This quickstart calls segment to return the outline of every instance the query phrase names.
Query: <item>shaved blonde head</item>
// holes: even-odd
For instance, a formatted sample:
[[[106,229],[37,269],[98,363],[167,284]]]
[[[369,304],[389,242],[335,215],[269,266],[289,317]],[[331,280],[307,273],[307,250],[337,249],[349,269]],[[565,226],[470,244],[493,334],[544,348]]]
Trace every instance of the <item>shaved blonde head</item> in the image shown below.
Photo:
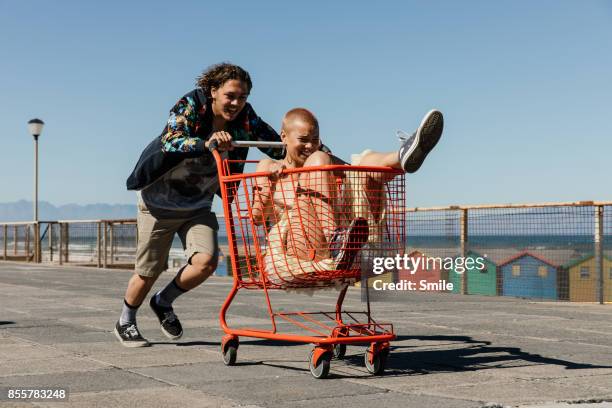
[[[282,126],[282,130],[287,131],[297,122],[301,122],[303,123],[312,125],[317,131],[319,127],[318,121],[314,114],[308,110],[304,108],[294,108],[286,113],[283,119]]]

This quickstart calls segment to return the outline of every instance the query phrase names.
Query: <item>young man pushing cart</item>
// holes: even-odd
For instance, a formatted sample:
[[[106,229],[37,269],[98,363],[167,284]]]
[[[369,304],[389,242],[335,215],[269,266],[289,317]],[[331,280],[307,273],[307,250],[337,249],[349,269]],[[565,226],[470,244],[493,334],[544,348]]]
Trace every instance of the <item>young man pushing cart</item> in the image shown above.
[[[183,335],[182,325],[174,313],[172,304],[176,298],[201,284],[215,271],[218,262],[217,221],[215,213],[211,211],[212,201],[219,188],[216,164],[207,146],[214,141],[228,158],[241,160],[247,157],[248,149],[231,149],[231,140],[279,141],[279,135],[256,114],[247,100],[252,87],[250,75],[240,67],[226,62],[209,67],[196,81],[198,87],[183,97],[171,109],[169,119],[160,136],[154,139],[143,152],[127,183],[128,189],[138,190],[138,241],[134,274],[128,283],[121,314],[113,332],[125,347],[141,347],[150,345],[137,328],[136,314],[159,275],[167,269],[167,262],[174,235],[179,234],[188,261],[165,287],[150,298],[149,304],[159,320],[163,334],[171,339],[178,339]],[[281,158],[275,150],[261,149],[268,155]],[[242,172],[243,165],[233,165],[233,171]]]

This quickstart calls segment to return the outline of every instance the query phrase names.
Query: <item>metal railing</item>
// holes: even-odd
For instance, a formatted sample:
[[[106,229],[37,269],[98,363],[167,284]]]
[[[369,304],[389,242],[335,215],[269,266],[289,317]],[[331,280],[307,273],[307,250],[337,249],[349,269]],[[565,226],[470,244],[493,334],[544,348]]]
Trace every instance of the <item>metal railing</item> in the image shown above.
[[[8,223],[0,223],[0,240],[2,247],[2,260],[8,260],[41,263],[71,264],[85,266],[125,268],[133,267],[137,238],[135,218],[121,220],[71,220],[28,222]]]
[[[461,271],[454,265],[449,268],[430,268],[427,274],[418,272],[414,275],[433,281],[443,280],[453,283],[453,288],[447,291],[455,293],[521,297],[536,299],[607,303],[612,301],[612,202],[590,202],[543,203],[512,205],[494,205],[458,206],[408,209],[407,252],[419,256],[447,259],[481,259],[483,268],[461,266]],[[410,275],[399,271],[397,280]]]
[[[450,267],[433,266],[417,271],[395,270],[392,275],[395,280],[412,279],[436,282],[443,281],[453,283],[453,288],[443,290],[454,293],[499,296],[513,296],[537,299],[603,303],[612,302],[612,202],[569,202],[505,205],[457,206],[407,209],[406,255],[432,257],[448,260],[482,258],[485,268],[469,268],[465,265],[460,272],[456,262]],[[137,244],[136,219],[123,220],[55,221],[0,223],[0,259],[104,267],[132,268]],[[227,239],[223,227],[219,232],[219,241],[223,252],[227,254]]]

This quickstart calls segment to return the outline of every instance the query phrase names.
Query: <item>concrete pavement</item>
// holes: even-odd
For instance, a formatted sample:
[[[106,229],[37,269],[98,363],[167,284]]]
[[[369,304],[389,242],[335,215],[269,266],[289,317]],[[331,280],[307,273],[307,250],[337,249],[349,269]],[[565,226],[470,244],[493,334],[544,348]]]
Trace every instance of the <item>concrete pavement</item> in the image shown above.
[[[177,342],[168,341],[160,331],[154,314],[146,306],[138,313],[139,328],[154,346],[134,350],[122,347],[112,333],[130,271],[36,265],[6,262],[0,264],[0,387],[68,387],[69,401],[0,401],[0,406],[56,407],[234,407],[310,407],[333,406],[368,407],[448,407],[539,406],[603,407],[612,405],[612,305],[535,302],[520,299],[406,292],[388,296],[390,300],[373,304],[376,320],[393,322],[399,337],[393,344],[386,375],[372,378],[362,365],[364,346],[350,346],[345,361],[332,361],[330,379],[316,380],[309,373],[307,359],[312,346],[242,338],[236,367],[223,366],[218,345],[222,335],[217,316],[220,305],[230,289],[231,279],[215,277],[176,302],[175,309],[185,328],[185,335]],[[262,292],[249,291],[234,301],[229,324],[270,327]],[[274,295],[275,305],[286,310],[332,310],[336,292],[324,291],[311,296],[282,293]],[[359,290],[350,290],[345,304],[351,309],[361,309]],[[166,283],[173,275],[164,274],[156,287]]]

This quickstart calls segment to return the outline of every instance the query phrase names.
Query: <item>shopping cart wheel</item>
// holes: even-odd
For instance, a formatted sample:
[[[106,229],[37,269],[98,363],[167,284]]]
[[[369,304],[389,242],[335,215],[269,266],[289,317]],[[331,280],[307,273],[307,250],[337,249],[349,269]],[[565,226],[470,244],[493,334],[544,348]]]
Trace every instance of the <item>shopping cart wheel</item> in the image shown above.
[[[309,358],[309,365],[310,371],[313,376],[318,379],[323,379],[327,377],[329,373],[330,368],[330,364],[332,356],[332,352],[324,351],[322,355],[319,357],[316,367],[314,361],[316,348],[311,351]]]
[[[364,354],[364,360],[365,366],[369,373],[376,375],[381,375],[384,371],[389,350],[385,348],[379,351],[372,351],[377,349],[371,346],[367,348]]]
[[[333,357],[336,359],[340,360],[344,358],[346,353],[347,348],[346,344],[335,344],[333,350]]]
[[[231,337],[223,340],[222,345],[222,354],[224,363],[229,366],[234,365],[236,361],[237,357],[237,353],[239,342],[237,337]]]
[[[228,345],[223,355],[223,360],[225,364],[226,365],[231,366],[235,364],[237,357],[237,348],[234,346],[230,345],[229,347]]]

